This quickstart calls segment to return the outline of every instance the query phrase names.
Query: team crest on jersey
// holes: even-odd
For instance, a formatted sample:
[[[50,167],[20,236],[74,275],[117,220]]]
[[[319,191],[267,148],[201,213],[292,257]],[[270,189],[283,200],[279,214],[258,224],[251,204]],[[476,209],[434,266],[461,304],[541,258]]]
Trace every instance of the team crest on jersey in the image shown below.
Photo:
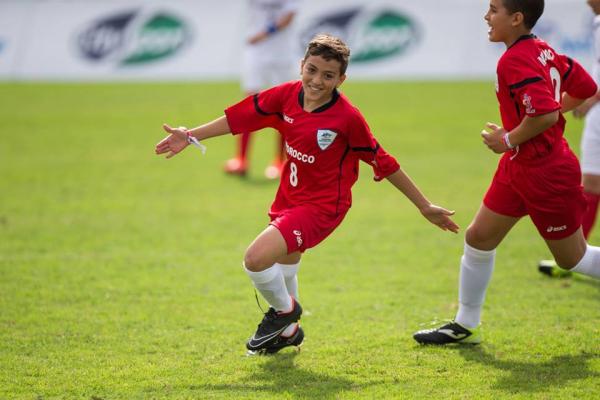
[[[337,134],[336,132],[329,130],[318,130],[317,133],[317,140],[318,146],[322,149],[320,150],[324,150],[330,146],[336,138]]]

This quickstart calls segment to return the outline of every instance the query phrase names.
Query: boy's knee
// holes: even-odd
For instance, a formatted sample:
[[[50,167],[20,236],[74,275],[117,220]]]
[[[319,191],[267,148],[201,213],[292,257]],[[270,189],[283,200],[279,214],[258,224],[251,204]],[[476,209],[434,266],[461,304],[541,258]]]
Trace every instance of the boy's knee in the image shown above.
[[[468,245],[479,250],[491,250],[495,248],[496,244],[494,239],[489,237],[482,229],[480,229],[473,225],[471,225],[466,229],[465,236],[465,240]]]
[[[246,252],[244,256],[244,264],[245,268],[256,273],[265,269],[265,264],[264,257],[257,251],[250,247]]]
[[[255,272],[257,271],[258,261],[254,256],[253,254],[247,251],[245,255],[244,256],[244,265],[247,270]]]

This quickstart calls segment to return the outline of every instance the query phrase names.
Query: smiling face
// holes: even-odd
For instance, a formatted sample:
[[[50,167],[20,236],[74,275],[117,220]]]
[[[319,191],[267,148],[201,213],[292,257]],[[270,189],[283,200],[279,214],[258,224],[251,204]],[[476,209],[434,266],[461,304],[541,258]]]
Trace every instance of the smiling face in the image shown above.
[[[501,0],[491,0],[489,6],[488,10],[484,17],[489,27],[488,32],[488,37],[491,42],[506,42],[507,37],[509,36],[512,29],[513,16],[509,12],[507,8],[505,8]]]
[[[320,56],[310,55],[301,62],[301,77],[304,94],[305,107],[313,109],[317,108],[327,103],[332,97],[333,91],[341,85],[347,76],[341,73],[341,63],[334,59],[327,60]]]
[[[505,43],[507,47],[514,43],[520,36],[531,33],[529,29],[525,26],[523,13],[519,11],[512,13],[506,8],[502,0],[490,0],[489,8],[484,18],[489,27],[488,32],[488,37],[491,42],[501,42]]]

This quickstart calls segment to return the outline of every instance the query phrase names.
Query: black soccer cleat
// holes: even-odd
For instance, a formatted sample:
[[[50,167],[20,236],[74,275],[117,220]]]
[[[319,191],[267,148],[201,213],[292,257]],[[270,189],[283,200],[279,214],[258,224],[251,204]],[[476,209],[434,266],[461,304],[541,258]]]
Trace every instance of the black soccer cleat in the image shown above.
[[[479,327],[474,329],[468,329],[454,321],[452,321],[440,327],[432,329],[418,331],[413,336],[414,339],[421,344],[430,344],[441,345],[454,343],[477,344],[481,343],[481,335]]]
[[[302,313],[302,309],[300,305],[296,300],[292,298],[293,306],[292,311],[285,313],[278,312],[272,307],[266,312],[254,335],[250,338],[246,344],[247,350],[254,352],[264,349],[277,341],[281,333],[291,324],[298,321]]]
[[[264,349],[264,354],[274,354],[278,352],[284,348],[292,346],[299,348],[303,344],[304,338],[304,333],[303,328],[299,326],[294,335],[289,337],[285,337],[279,336],[275,342]]]

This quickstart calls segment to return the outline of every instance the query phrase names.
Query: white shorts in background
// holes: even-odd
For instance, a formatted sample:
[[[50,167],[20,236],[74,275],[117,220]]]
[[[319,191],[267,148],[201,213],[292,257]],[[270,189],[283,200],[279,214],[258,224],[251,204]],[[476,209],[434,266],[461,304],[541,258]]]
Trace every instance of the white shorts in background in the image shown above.
[[[242,90],[246,93],[252,93],[281,84],[294,79],[296,75],[299,80],[300,70],[300,64],[296,65],[297,74],[294,76],[294,67],[288,57],[282,56],[281,60],[265,59],[268,57],[261,57],[259,53],[254,51],[247,51],[244,56],[241,74],[241,82]]]
[[[585,118],[585,124],[584,131],[581,142],[581,169],[584,174],[596,175],[600,175],[600,103],[598,103],[590,109]]]

